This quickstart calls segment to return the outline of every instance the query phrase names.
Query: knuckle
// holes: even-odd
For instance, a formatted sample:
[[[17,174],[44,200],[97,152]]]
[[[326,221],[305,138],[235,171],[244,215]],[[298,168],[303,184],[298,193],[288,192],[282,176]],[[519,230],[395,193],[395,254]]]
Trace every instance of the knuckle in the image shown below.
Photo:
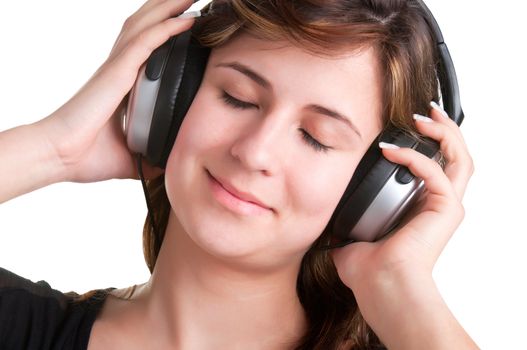
[[[459,223],[463,221],[464,218],[466,213],[465,208],[461,202],[462,201],[456,200],[458,199],[448,198],[450,199],[445,199],[444,208],[448,208],[446,211],[450,217],[454,220]]]
[[[127,30],[134,27],[137,20],[133,14],[124,21],[122,28],[124,29],[122,30]]]
[[[140,60],[145,61],[155,48],[152,44],[150,36],[148,32],[143,32],[138,34],[131,40],[130,45],[126,49],[126,55],[129,57],[134,57],[134,60],[142,59]]]
[[[460,200],[451,197],[447,200],[446,207],[450,213],[450,214],[456,221],[460,222],[464,219],[465,215],[465,208]]]
[[[456,212],[458,216],[459,221],[462,221],[464,218],[466,214],[466,212],[465,208],[461,202],[458,202],[458,205],[456,207]]]
[[[465,158],[463,160],[461,164],[463,164],[462,168],[465,175],[466,173],[467,177],[471,177],[474,173],[475,169],[475,167],[473,159],[470,155],[467,154]]]
[[[160,26],[161,32],[168,38],[169,35],[164,33],[168,33],[173,30],[173,24],[169,21],[165,21],[161,23],[160,22]]]
[[[474,174],[475,170],[475,166],[473,158],[469,155],[468,158],[468,162],[467,160],[468,166],[468,171],[470,176],[472,176]]]
[[[148,42],[149,42],[147,33],[145,32],[141,32],[136,35],[136,37],[132,40],[132,44],[131,46],[135,49],[140,49],[138,50],[146,49],[148,46]]]

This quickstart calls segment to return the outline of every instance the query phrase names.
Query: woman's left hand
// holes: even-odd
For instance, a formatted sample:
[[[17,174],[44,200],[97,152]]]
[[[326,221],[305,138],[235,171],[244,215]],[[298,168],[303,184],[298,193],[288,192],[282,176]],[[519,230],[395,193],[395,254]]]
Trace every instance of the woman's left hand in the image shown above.
[[[407,221],[391,234],[376,242],[357,242],[334,251],[333,256],[340,278],[354,292],[360,309],[365,319],[376,332],[388,332],[388,328],[397,328],[397,322],[404,322],[404,317],[398,313],[404,311],[411,314],[415,307],[417,312],[422,312],[425,307],[421,303],[439,306],[440,302],[431,298],[436,295],[440,298],[432,278],[432,270],[440,254],[464,217],[462,199],[469,180],[473,172],[473,162],[458,126],[437,107],[431,109],[430,118],[416,120],[417,129],[423,134],[439,142],[441,151],[448,162],[443,170],[437,162],[409,148],[383,149],[383,154],[388,160],[408,167],[414,175],[423,179],[426,189]],[[414,321],[421,319],[424,314],[414,315]]]

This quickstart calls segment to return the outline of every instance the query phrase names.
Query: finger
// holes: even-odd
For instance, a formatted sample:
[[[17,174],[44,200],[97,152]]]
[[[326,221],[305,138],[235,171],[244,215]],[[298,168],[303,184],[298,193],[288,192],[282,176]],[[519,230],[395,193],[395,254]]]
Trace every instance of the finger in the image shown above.
[[[170,14],[163,17],[159,20],[163,20],[173,16],[176,14],[182,13],[192,5],[193,0],[181,0],[177,1],[171,0],[149,0],[142,5],[138,10],[129,17],[125,23],[129,21],[129,24],[136,23],[140,23],[142,18],[149,15],[149,14],[153,9],[157,8],[161,5],[164,9],[170,13]]]
[[[444,171],[446,175],[450,180],[457,196],[460,200],[462,198],[469,180],[473,172],[473,162],[463,138],[459,136],[459,128],[454,123],[456,130],[453,130],[451,125],[443,119],[446,119],[441,116],[439,121],[421,116],[417,115],[414,117],[418,131],[425,136],[429,137],[439,142],[441,151],[446,158],[447,162]]]
[[[430,104],[431,108],[430,112],[430,116],[433,120],[437,122],[445,125],[451,129],[464,143],[464,138],[461,132],[459,127],[448,115],[445,110],[441,108],[438,104],[433,101]]]
[[[165,0],[148,0],[150,1],[146,1],[134,14],[137,14],[143,11],[145,11],[160,3],[167,1]]]
[[[364,263],[364,261],[368,260],[381,243],[379,242],[354,242],[354,243],[338,248],[332,249],[330,252],[332,258],[338,274],[340,278],[346,285],[352,289],[354,289],[355,285],[359,285],[362,278],[362,276],[368,275],[368,272],[364,270],[364,265],[373,270],[376,268],[370,264]]]
[[[432,268],[437,259],[461,222],[464,216],[464,209],[460,201],[455,198],[449,198],[441,196],[434,196],[425,190],[414,207],[405,216],[396,228],[375,243],[404,247],[408,249],[400,255],[395,257],[395,261],[418,252],[424,252],[422,259],[423,262],[429,261],[429,267]]]
[[[429,261],[434,262],[463,218],[464,211],[452,183],[438,163],[424,155],[410,148],[401,148],[397,149],[383,149],[383,155],[390,161],[406,166],[414,175],[423,179],[425,187],[425,193],[422,198],[421,204],[416,216],[408,217],[401,229],[385,242],[399,242],[404,241],[401,246],[415,246],[415,251],[425,251],[427,256],[434,257]],[[419,247],[424,249],[416,249]]]
[[[148,2],[134,14],[126,19],[121,32],[111,52],[110,56],[119,54],[128,44],[135,37],[145,30],[153,26],[179,14],[183,12],[192,4],[192,0],[185,0],[183,1],[164,1]]]
[[[69,123],[84,125],[86,120],[91,120],[96,129],[102,126],[110,117],[132,87],[140,67],[149,56],[153,50],[174,35],[190,28],[193,22],[193,18],[178,19],[174,18],[165,21],[154,26],[135,39],[121,54],[105,64],[99,69],[88,83],[66,104],[61,109],[63,115],[70,115]],[[86,107],[79,110],[76,106],[79,104]]]
[[[425,155],[410,148],[393,148],[398,146],[382,143],[378,146],[382,147],[382,152],[386,159],[394,163],[400,164],[407,167],[411,172],[411,173],[420,178],[425,182],[425,186],[430,194],[448,197],[456,196],[450,182],[450,181],[443,171],[439,164]]]
[[[415,252],[423,251],[422,261],[428,261],[431,268],[449,241],[463,219],[465,211],[462,205],[456,200],[451,200],[443,203],[439,209],[435,208],[425,208],[415,216],[411,218],[408,222],[387,241],[386,244],[400,244]]]
[[[136,74],[140,67],[157,47],[161,46],[165,42],[171,37],[184,31],[189,30],[194,22],[193,18],[170,18],[160,23],[159,23],[144,31],[139,35],[135,37],[116,60],[117,64],[124,69],[127,74],[132,70]],[[133,77],[135,81],[135,75]]]
[[[144,29],[149,27],[155,24],[167,19],[181,14],[191,6],[193,2],[192,0],[176,1],[172,1],[164,1],[158,2],[154,4],[150,7],[143,11],[138,11],[138,13],[133,16],[132,27],[138,27]]]

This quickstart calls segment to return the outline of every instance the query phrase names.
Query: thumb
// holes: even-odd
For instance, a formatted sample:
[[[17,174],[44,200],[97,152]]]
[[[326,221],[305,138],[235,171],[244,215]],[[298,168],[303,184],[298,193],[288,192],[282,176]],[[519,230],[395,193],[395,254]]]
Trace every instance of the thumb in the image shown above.
[[[365,263],[367,259],[371,254],[374,247],[375,243],[365,242],[354,242],[343,247],[334,249],[330,253],[340,278],[347,286],[351,288],[353,277],[358,275]]]

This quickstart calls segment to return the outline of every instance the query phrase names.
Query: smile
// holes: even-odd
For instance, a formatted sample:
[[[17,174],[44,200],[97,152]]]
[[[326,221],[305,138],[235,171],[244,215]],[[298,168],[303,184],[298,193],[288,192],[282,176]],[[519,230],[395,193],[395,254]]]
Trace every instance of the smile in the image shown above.
[[[253,195],[239,191],[227,183],[227,182],[216,179],[207,169],[206,172],[213,197],[225,208],[235,213],[246,216],[259,215],[272,211],[272,209],[266,206],[253,196]]]

